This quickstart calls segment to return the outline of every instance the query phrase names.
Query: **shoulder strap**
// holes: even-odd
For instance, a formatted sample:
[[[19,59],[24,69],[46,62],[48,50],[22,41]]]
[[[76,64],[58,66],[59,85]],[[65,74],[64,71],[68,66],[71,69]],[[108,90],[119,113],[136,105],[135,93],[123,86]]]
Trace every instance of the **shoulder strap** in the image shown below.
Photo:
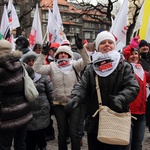
[[[98,75],[96,73],[95,79],[96,83],[96,87],[98,99],[99,105],[102,105],[101,94],[101,93],[98,81]]]
[[[74,67],[73,65],[73,69],[75,73],[77,80],[78,81],[79,81],[81,77],[80,76]]]

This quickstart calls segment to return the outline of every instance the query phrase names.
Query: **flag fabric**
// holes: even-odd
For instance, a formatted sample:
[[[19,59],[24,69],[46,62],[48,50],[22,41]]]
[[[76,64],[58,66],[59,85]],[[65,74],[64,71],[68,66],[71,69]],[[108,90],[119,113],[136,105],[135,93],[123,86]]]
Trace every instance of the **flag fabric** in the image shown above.
[[[64,31],[64,29],[61,17],[59,9],[57,2],[57,0],[53,0],[53,15],[61,30]]]
[[[127,24],[128,8],[128,0],[124,0],[124,1],[114,21],[113,22],[112,26],[111,27],[110,32],[120,41],[126,45],[126,38],[127,28]]]
[[[148,42],[150,42],[150,18],[149,16],[148,27],[146,32],[146,36],[145,40]]]
[[[7,12],[6,5],[4,5],[4,9],[1,21],[0,30],[3,38],[7,40],[11,39],[10,38],[10,25]]]
[[[138,31],[141,27],[142,23],[143,12],[144,8],[144,3],[146,2],[143,3],[138,16],[136,22],[133,32],[132,38],[134,34],[134,33]]]
[[[64,33],[61,29],[60,31],[60,27],[56,21],[50,9],[48,9],[49,11],[48,18],[47,33],[47,41],[53,42],[57,42],[57,43],[61,44],[64,39],[67,39],[63,37],[65,37],[64,34]]]
[[[21,26],[20,25],[18,17],[14,6],[12,0],[9,0],[7,9],[9,21],[10,23],[10,28],[11,32],[12,30],[17,28]]]
[[[142,23],[139,33],[140,39],[147,39],[145,38],[149,35],[147,35],[148,28],[150,28],[150,26],[148,26],[149,22],[150,12],[149,8],[150,4],[150,0],[145,0],[143,8],[143,10]],[[148,42],[150,42],[149,40]]]
[[[38,43],[39,44],[43,44],[43,40],[42,42],[43,39],[41,25],[40,16],[39,15],[38,4],[36,4],[36,7],[34,16],[31,30],[30,36],[29,36],[30,48],[33,49],[34,45]]]

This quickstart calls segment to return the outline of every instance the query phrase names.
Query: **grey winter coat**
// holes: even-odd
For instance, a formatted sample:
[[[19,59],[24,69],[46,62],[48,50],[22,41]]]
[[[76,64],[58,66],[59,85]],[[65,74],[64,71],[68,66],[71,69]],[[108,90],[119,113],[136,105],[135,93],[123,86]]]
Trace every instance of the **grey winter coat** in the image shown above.
[[[36,87],[39,93],[39,97],[32,103],[32,111],[33,117],[32,121],[28,124],[28,130],[37,130],[46,128],[50,123],[50,103],[51,103],[53,99],[52,94],[52,85],[50,79],[50,77],[45,75],[39,75],[39,78],[36,78],[34,79]]]

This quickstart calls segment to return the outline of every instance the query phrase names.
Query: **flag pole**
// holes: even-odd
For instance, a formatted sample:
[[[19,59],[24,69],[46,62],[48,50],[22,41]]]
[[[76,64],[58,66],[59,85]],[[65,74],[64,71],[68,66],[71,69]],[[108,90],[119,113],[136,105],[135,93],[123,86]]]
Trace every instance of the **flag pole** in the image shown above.
[[[43,39],[42,43],[44,44],[45,40],[47,36],[47,31],[46,31],[44,36]]]

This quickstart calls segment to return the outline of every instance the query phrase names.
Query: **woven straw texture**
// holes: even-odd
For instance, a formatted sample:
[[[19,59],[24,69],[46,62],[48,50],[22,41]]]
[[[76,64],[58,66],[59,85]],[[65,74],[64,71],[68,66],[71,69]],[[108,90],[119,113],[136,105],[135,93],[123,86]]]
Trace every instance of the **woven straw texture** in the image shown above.
[[[129,143],[130,138],[131,120],[131,116],[130,112],[126,113],[117,113],[111,110],[109,107],[105,106],[100,106],[99,117],[99,123],[98,136],[98,140],[104,143],[115,145],[128,145]]]

